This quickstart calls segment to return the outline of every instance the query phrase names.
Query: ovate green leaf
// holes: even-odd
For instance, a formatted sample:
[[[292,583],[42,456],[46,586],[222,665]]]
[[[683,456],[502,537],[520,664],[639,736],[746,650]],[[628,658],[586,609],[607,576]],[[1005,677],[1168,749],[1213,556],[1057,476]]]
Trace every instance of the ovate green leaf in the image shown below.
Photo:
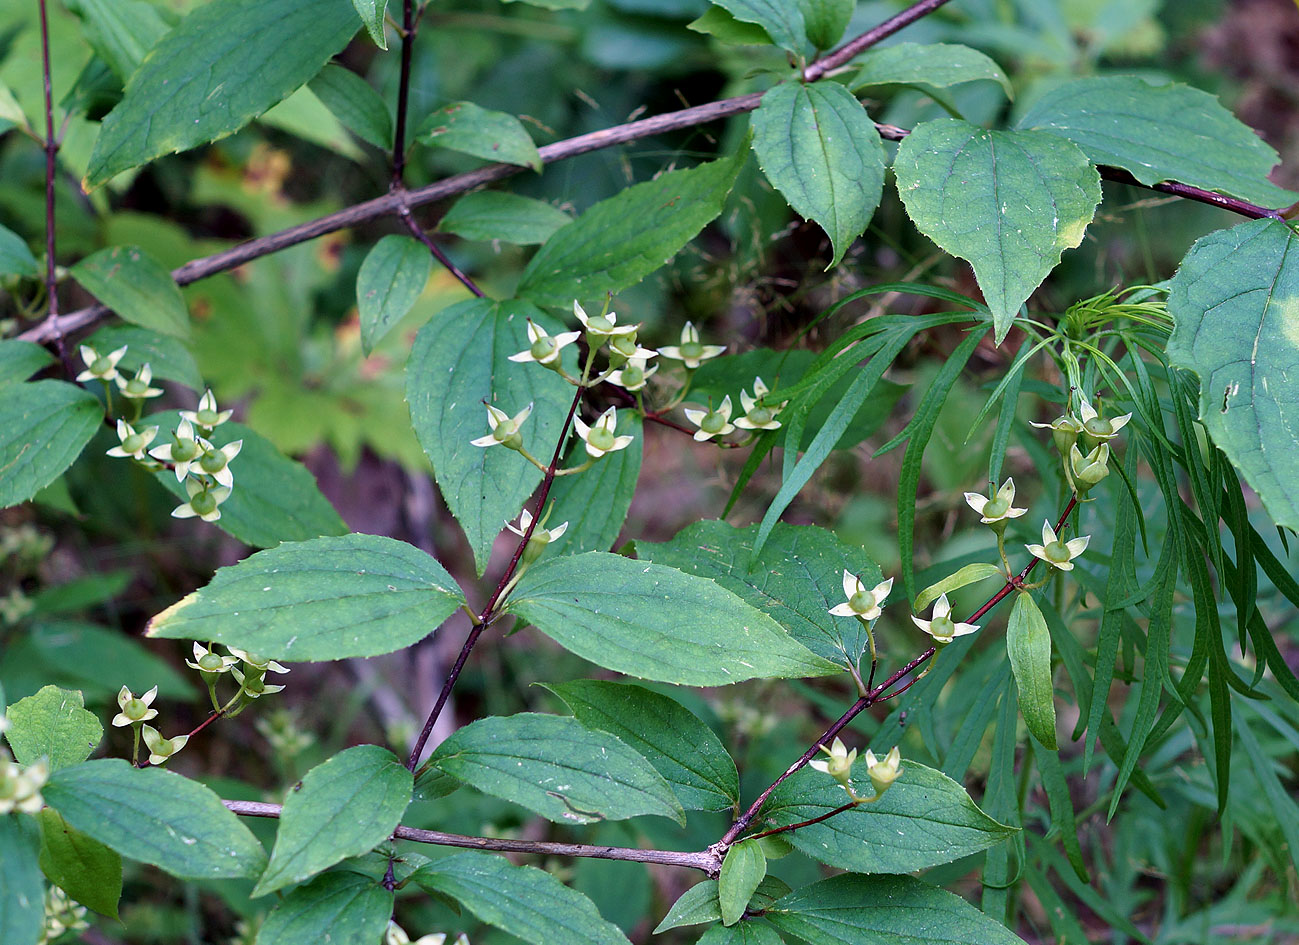
[[[627,939],[613,924],[603,919],[590,899],[581,893],[565,886],[550,874],[532,866],[514,866],[500,856],[483,853],[469,852],[435,860],[414,873],[411,879],[422,888],[451,896],[481,920],[533,945],[627,945]]]
[[[573,218],[563,211],[542,201],[506,192],[492,191],[480,191],[466,195],[456,202],[439,221],[438,229],[471,240],[497,240],[517,245],[542,244],[559,229],[572,222]]]
[[[619,820],[651,813],[683,821],[682,809],[667,783],[640,754],[609,733],[595,731],[568,717],[526,713],[508,717],[488,717],[463,727],[439,745],[431,760],[438,768],[484,792],[516,803],[557,823],[586,824],[606,819]]]
[[[855,92],[865,87],[887,84],[921,85],[942,88],[977,80],[997,81],[1009,98],[1013,96],[1012,86],[1001,68],[985,54],[964,45],[899,43],[895,45],[871,50],[859,60],[860,67],[848,86]]]
[[[122,83],[128,82],[154,44],[169,31],[169,27],[154,4],[141,0],[71,0],[67,4],[68,9],[82,20],[84,36],[97,56],[111,69],[114,76]]]
[[[894,164],[898,192],[915,226],[941,248],[970,262],[994,318],[996,339],[1000,344],[1021,306],[1060,260],[1063,251],[1078,245],[1100,199],[1099,176],[1082,151],[1072,143],[1042,131],[990,131],[957,119],[939,119],[919,125],[901,144]]]
[[[279,660],[321,661],[382,654],[404,648],[429,635],[464,602],[458,586],[436,560],[408,543],[380,536],[353,534],[285,543],[217,571],[210,583],[153,618],[148,627],[149,636],[221,642]]]
[[[352,0],[354,6],[373,41],[380,49],[387,50],[388,46],[386,38],[384,24],[387,4],[387,0]]]
[[[1056,87],[1038,99],[1018,123],[1018,127],[1056,134],[1075,142],[1093,162],[1124,168],[1145,185],[1168,179],[1257,202],[1267,207],[1286,207],[1299,198],[1298,194],[1273,185],[1266,177],[1279,159],[1275,151],[1208,93],[1182,84],[1152,85],[1136,76],[1110,76],[1077,79]]]
[[[756,559],[753,555],[756,527],[738,528],[721,521],[701,521],[685,527],[667,543],[636,542],[637,556],[712,580],[764,612],[787,630],[794,639],[825,659],[845,664],[856,662],[869,645],[859,621],[832,616],[828,610],[844,601],[842,576],[845,569],[860,577],[869,588],[884,580],[879,568],[860,548],[849,546],[825,528],[777,523]]]
[[[710,6],[705,13],[687,25],[688,29],[714,37],[725,43],[744,45],[767,46],[772,44],[772,39],[765,29],[756,24],[742,21],[720,6]]]
[[[563,326],[527,302],[474,299],[449,307],[430,320],[418,334],[407,365],[407,394],[414,431],[433,465],[438,486],[469,541],[480,574],[485,569],[493,541],[507,522],[517,517],[522,506],[541,479],[541,473],[519,455],[502,446],[476,447],[470,441],[489,433],[487,403],[514,417],[531,403],[534,409],[522,428],[523,446],[535,456],[550,459],[572,399],[572,388],[553,372],[507,360],[509,355],[529,349],[528,318],[553,335],[563,330]]]
[[[796,212],[817,222],[831,239],[834,251],[831,265],[837,264],[853,241],[864,231],[878,205],[882,189],[886,159],[877,129],[859,101],[838,82],[826,81],[807,84],[791,80],[768,90],[751,119],[754,135],[752,145],[767,179],[783,194]]]
[[[37,840],[27,817],[12,813],[0,816],[0,941],[34,945],[40,937],[44,921],[44,887],[37,859]]]
[[[535,144],[519,119],[507,113],[486,109],[471,102],[456,102],[434,112],[424,119],[415,137],[424,144],[447,148],[491,161],[529,167],[539,172],[543,165]]]
[[[349,0],[215,0],[195,8],[178,26],[160,40],[127,85],[123,99],[103,121],[86,176],[86,187],[95,188],[119,173],[165,155],[229,135],[309,81],[333,55],[344,47],[357,30],[357,15]]]
[[[753,894],[765,876],[767,867],[765,854],[757,841],[750,840],[739,843],[728,850],[721,868],[718,881],[718,899],[723,923],[728,926],[733,925],[740,920]]]
[[[708,223],[719,214],[743,162],[743,156],[718,160],[690,169],[666,172],[653,180],[634,185],[588,209],[578,220],[556,232],[532,258],[520,279],[517,294],[542,304],[568,308],[574,299],[592,301],[631,286],[666,263]]]
[[[328,64],[307,86],[347,129],[368,143],[380,149],[392,148],[393,125],[387,104],[375,89],[359,75],[340,66]]]
[[[392,914],[394,894],[372,878],[351,872],[335,872],[322,875],[290,892],[269,915],[259,931],[256,941],[257,945],[372,945],[382,939]]]
[[[966,945],[974,941],[984,945],[1024,945],[1023,941],[999,923],[955,895],[907,876],[867,876],[844,874],[793,891],[769,907],[765,917],[780,930],[813,945]]]
[[[118,918],[118,903],[122,888],[122,862],[118,854],[98,841],[70,826],[54,809],[47,807],[36,816],[41,832],[39,859],[41,869],[50,881],[61,888],[75,901],[103,915]]]
[[[807,41],[803,11],[797,0],[720,0],[716,3],[738,20],[759,25],[764,29],[774,43],[796,54],[803,54]]]
[[[549,527],[567,521],[569,526],[565,533],[547,546],[547,556],[595,551],[606,551],[613,547],[624,525],[641,471],[644,438],[642,420],[632,409],[617,413],[616,434],[633,436],[633,442],[623,449],[607,454],[592,468],[581,474],[556,478],[548,498],[548,507],[553,503]],[[573,445],[564,466],[571,468],[584,462],[588,458],[582,441],[578,440]]]
[[[593,551],[540,562],[527,572],[510,599],[507,610],[530,622],[561,645],[588,660],[621,673],[671,683],[702,686],[725,685],[752,678],[826,675],[842,671],[835,664],[814,655],[770,618],[715,582],[660,565]]]
[[[13,759],[26,766],[43,758],[47,759],[51,770],[77,765],[89,757],[103,736],[103,729],[98,719],[84,708],[82,692],[59,689],[55,686],[46,686],[35,694],[20,700],[8,708],[7,714],[10,725],[5,737],[13,751]]]
[[[128,858],[152,864],[181,879],[202,879],[257,876],[267,862],[262,846],[208,787],[158,767],[136,769],[123,759],[99,759],[54,772],[43,792],[46,801],[70,824]]]
[[[42,380],[36,382],[6,385],[0,400],[0,509],[28,500],[58,477],[76,458],[102,422],[104,408],[94,396],[82,388],[57,380]]]
[[[717,880],[708,879],[695,884],[679,897],[664,918],[654,930],[655,934],[682,926],[721,921],[718,884]],[[764,909],[773,902],[790,892],[789,886],[778,878],[767,874],[751,897],[750,904],[754,909]],[[774,838],[764,838],[761,842],[766,848]]]
[[[15,233],[6,227],[0,225],[0,275],[16,275],[34,279],[40,276],[40,268],[36,259],[25,241]]]
[[[998,823],[977,807],[961,785],[938,771],[903,758],[901,776],[877,802],[855,808],[785,835],[800,851],[833,867],[864,873],[905,873],[952,861],[990,847],[1015,833],[1015,828]],[[762,820],[766,827],[785,826],[821,816],[841,806],[846,801],[842,788],[828,775],[805,767],[778,786],[763,809]],[[853,778],[854,791],[861,796],[872,797],[875,792],[864,770]]]
[[[70,270],[73,277],[91,294],[126,321],[162,333],[184,338],[189,336],[188,311],[179,289],[167,269],[133,245],[106,248],[76,263]]]
[[[360,745],[345,750],[309,771],[286,795],[269,865],[251,894],[256,898],[310,877],[348,857],[363,854],[386,839],[396,827],[411,798],[414,776],[392,753],[376,745]]]
[[[707,930],[696,945],[780,945],[784,941],[769,922],[763,918],[751,918],[729,926],[715,926]]]
[[[1045,748],[1055,750],[1057,746],[1055,727],[1055,711],[1051,664],[1051,639],[1045,619],[1030,593],[1021,592],[1016,595],[1016,600],[1009,619],[1007,631],[1007,649],[1018,690],[1019,706],[1027,727]]]
[[[806,35],[813,47],[819,50],[831,49],[842,37],[850,21],[856,5],[855,0],[799,0],[799,6],[804,18]]]
[[[53,363],[54,359],[44,348],[33,343],[14,339],[0,340],[0,387],[13,383],[25,381],[33,374]]]
[[[1167,349],[1172,364],[1195,372],[1200,378],[1199,416],[1213,441],[1245,477],[1278,525],[1299,529],[1299,420],[1299,386],[1294,382],[1299,363],[1299,239],[1284,223],[1259,219],[1208,235],[1194,244],[1171,283],[1168,305],[1175,324]]]
[[[198,392],[203,389],[203,379],[193,355],[181,339],[130,324],[115,323],[102,326],[86,342],[99,353],[106,353],[125,346],[126,350],[118,364],[118,369],[134,375],[145,363],[149,363],[154,380],[173,380]]]
[[[432,260],[429,250],[416,240],[408,236],[388,235],[379,240],[367,255],[360,268],[357,279],[357,295],[363,351],[368,354],[396,323],[408,313],[424,288],[431,272]]]
[[[577,680],[546,686],[561,697],[582,725],[610,733],[641,754],[667,780],[684,809],[721,810],[732,807],[738,800],[739,787],[736,766],[717,735],[696,716],[679,703],[667,696],[634,684],[594,680]]]

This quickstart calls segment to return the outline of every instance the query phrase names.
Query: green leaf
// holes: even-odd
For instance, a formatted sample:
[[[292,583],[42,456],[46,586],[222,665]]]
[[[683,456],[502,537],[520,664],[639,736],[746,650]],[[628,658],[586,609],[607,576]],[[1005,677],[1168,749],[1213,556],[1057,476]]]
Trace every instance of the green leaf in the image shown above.
[[[1076,817],[1058,752],[1048,750],[1030,736],[1029,743],[1032,747],[1043,789],[1047,795],[1053,833],[1058,836],[1078,877],[1085,883],[1090,881],[1080,845]]]
[[[681,805],[687,810],[725,810],[738,803],[739,786],[736,766],[717,735],[695,715],[670,697],[630,683],[592,680],[576,680],[566,683],[545,685],[567,704],[577,720],[587,727],[608,732],[642,755],[669,784]]]
[[[616,434],[633,436],[633,442],[625,448],[606,455],[591,469],[581,474],[556,479],[548,496],[551,526],[567,521],[569,526],[565,533],[547,546],[547,556],[609,550],[613,546],[622,530],[636,487],[641,469],[644,437],[642,420],[634,410],[623,410],[616,415]],[[564,466],[571,468],[588,459],[582,441],[574,442]]]
[[[55,362],[53,356],[42,347],[33,343],[14,339],[0,340],[0,386],[27,380],[33,374]]]
[[[44,920],[44,887],[37,859],[37,839],[27,826],[30,822],[26,817],[16,814],[0,815],[0,941],[17,945],[34,945],[41,936]]]
[[[306,879],[351,856],[363,854],[385,840],[393,832],[410,801],[413,788],[413,775],[392,753],[376,745],[360,745],[345,750],[309,771],[288,793],[282,811],[270,862],[251,894],[256,898]]]
[[[128,858],[151,864],[181,879],[205,879],[258,876],[266,863],[265,851],[244,825],[224,807],[216,794],[201,784],[159,767],[136,769],[123,759],[99,759],[54,772],[43,791],[46,802],[58,811],[69,824]]]
[[[256,945],[319,945],[326,942],[332,945],[373,945],[382,939],[392,914],[394,894],[372,878],[351,872],[335,872],[322,875],[288,893],[266,919],[257,936]]]
[[[696,945],[781,945],[783,940],[772,926],[762,917],[739,922],[730,926],[715,926],[707,930]]]
[[[0,275],[15,275],[28,278],[39,278],[41,274],[40,266],[24,240],[8,228],[0,225]]]
[[[567,9],[582,10],[586,9],[591,0],[504,0],[504,2],[524,2],[531,6],[552,10],[563,10]]]
[[[961,785],[940,772],[904,758],[901,776],[877,802],[853,808],[826,820],[789,833],[788,838],[802,852],[830,866],[862,873],[905,873],[947,863],[987,848],[1014,834],[1016,829],[996,822],[977,807]],[[766,827],[786,826],[826,814],[846,802],[842,788],[830,776],[804,767],[778,786],[763,809],[762,820]],[[859,796],[873,796],[875,791],[864,771],[852,781]]]
[[[1007,649],[1017,687],[1020,710],[1028,729],[1043,747],[1053,751],[1057,749],[1055,726],[1055,710],[1051,663],[1051,639],[1045,619],[1029,592],[1018,592],[1009,620],[1006,639]]]
[[[15,760],[22,765],[29,765],[45,757],[52,771],[79,764],[87,759],[103,737],[103,729],[98,719],[84,708],[82,692],[65,690],[51,685],[9,706],[7,712],[10,728],[5,733]]]
[[[415,872],[410,879],[424,889],[448,895],[459,901],[480,920],[533,945],[627,945],[627,939],[617,927],[603,919],[590,899],[581,893],[565,886],[550,874],[531,866],[514,866],[502,857],[485,853],[469,852],[438,859]]]
[[[83,33],[94,52],[111,70],[120,83],[127,83],[152,47],[170,28],[155,5],[144,0],[68,0],[67,8],[83,21]]]
[[[126,86],[124,98],[103,121],[91,156],[84,186],[91,190],[119,173],[162,156],[230,135],[310,80],[356,34],[357,14],[349,0],[215,0],[197,7],[156,44]]]
[[[1182,84],[1152,85],[1134,76],[1110,76],[1076,79],[1052,89],[1035,102],[1018,123],[1019,128],[1040,130],[1075,142],[1094,163],[1122,167],[1144,184],[1173,180],[1273,207],[1289,207],[1299,195],[1272,184],[1266,177],[1279,160],[1275,151],[1208,93]]]
[[[386,51],[388,47],[384,25],[387,4],[387,0],[351,0],[373,42],[381,49]]]
[[[1001,68],[986,55],[967,46],[955,44],[932,44],[901,43],[888,47],[872,49],[859,59],[859,69],[848,84],[853,93],[868,87],[888,84],[915,85],[944,88],[976,80],[989,80],[997,82],[1009,97],[1013,98],[1013,88]]]
[[[715,161],[689,169],[670,171],[650,181],[642,182],[592,206],[574,222],[556,232],[531,259],[520,280],[517,293],[540,304],[568,308],[574,299],[593,300],[636,284],[666,263],[720,212],[743,162],[743,156]]]
[[[507,356],[530,348],[526,323],[529,318],[552,335],[562,331],[562,325],[528,302],[474,299],[446,308],[420,329],[407,364],[407,396],[415,433],[432,463],[439,489],[467,536],[480,575],[486,567],[494,540],[508,520],[513,520],[542,477],[540,471],[517,454],[501,446],[479,448],[470,443],[489,431],[487,403],[514,416],[530,404],[535,408],[521,430],[524,447],[536,457],[551,457],[572,399],[572,388],[553,372],[510,362]]]
[[[997,343],[1002,342],[1021,306],[1060,260],[1063,251],[1078,245],[1101,197],[1098,174],[1079,147],[1054,135],[1034,131],[990,131],[957,119],[939,119],[919,125],[900,145],[894,165],[898,193],[917,228],[943,250],[969,261],[993,316]]]
[[[921,613],[942,595],[989,578],[998,577],[1005,580],[1005,574],[1001,567],[988,563],[976,563],[965,566],[954,573],[922,590],[917,596],[912,607],[914,613]]]
[[[979,943],[983,945],[1025,945],[1015,934],[956,895],[906,876],[864,876],[848,874],[833,877],[796,890],[769,906],[765,917],[781,931],[795,935],[812,945],[930,945]]]
[[[716,0],[716,5],[724,9],[739,21],[757,24],[764,30],[775,44],[800,56],[804,52],[807,42],[804,18],[800,4],[795,0]]]
[[[365,79],[350,70],[331,63],[326,65],[317,76],[308,83],[308,87],[347,129],[369,144],[381,149],[392,148],[393,124],[386,102]],[[359,4],[366,0],[353,0]]]
[[[435,559],[408,543],[380,536],[353,534],[285,543],[217,571],[210,583],[152,618],[146,633],[152,637],[220,642],[242,648],[268,658],[297,661],[323,661],[382,654],[402,649],[428,636],[465,602],[456,582]]]
[[[40,380],[34,382],[6,385],[0,401],[0,508],[6,508],[27,500],[53,481],[71,465],[103,421],[103,408],[98,399],[82,388],[57,380]]]
[[[177,338],[130,324],[109,324],[97,330],[86,342],[98,352],[105,353],[126,346],[126,350],[118,364],[118,368],[134,374],[147,362],[150,366],[155,380],[162,379],[176,381],[196,391],[203,390],[203,378],[193,355],[183,342]]]
[[[118,904],[122,889],[122,861],[118,854],[98,841],[72,827],[54,809],[46,807],[36,816],[41,832],[39,864],[46,877],[77,902],[107,917],[118,919]]]
[[[730,926],[736,924],[742,916],[751,898],[766,874],[767,864],[765,855],[758,841],[749,840],[738,843],[727,851],[720,872],[718,882],[718,897],[723,925]]]
[[[357,295],[363,352],[368,355],[393,326],[409,312],[424,289],[431,272],[432,260],[429,250],[416,240],[408,236],[388,235],[379,240],[366,256],[360,268],[357,279]]]
[[[517,245],[542,244],[558,230],[572,222],[573,218],[563,211],[543,201],[506,192],[492,191],[479,191],[465,195],[451,207],[438,223],[438,229],[471,240],[497,240]]]
[[[190,332],[188,311],[179,289],[168,270],[135,246],[117,246],[103,249],[81,260],[70,269],[70,273],[79,284],[126,321],[165,334],[187,339]]]
[[[313,475],[300,463],[285,456],[267,439],[250,428],[236,422],[226,422],[215,429],[208,439],[219,448],[238,439],[244,441],[241,450],[231,467],[236,486],[229,499],[220,506],[221,517],[216,524],[224,531],[249,545],[265,548],[274,546],[283,541],[302,541],[322,536],[346,535],[347,527],[332,505],[320,492]],[[178,414],[171,412],[148,417],[143,423],[160,426],[157,443],[167,443],[178,422]],[[178,498],[187,502],[186,490],[173,472],[164,469],[155,473],[155,478]]]
[[[687,25],[690,30],[712,36],[725,43],[739,45],[772,46],[772,39],[766,30],[756,24],[743,22],[726,10],[718,6],[710,6],[705,13]]]
[[[842,672],[841,668],[813,654],[768,617],[714,582],[663,566],[605,553],[593,552],[541,561],[528,571],[515,590],[506,609],[533,624],[565,648],[594,663],[625,674],[664,682],[701,686],[727,685],[752,678],[817,676]]]
[[[796,640],[821,657],[842,664],[855,663],[870,645],[859,621],[832,616],[828,611],[845,600],[842,586],[844,570],[860,577],[867,586],[874,586],[884,579],[879,568],[860,548],[849,546],[825,528],[777,523],[757,557],[753,553],[756,527],[738,528],[721,521],[701,521],[686,527],[666,543],[636,542],[637,556],[692,574],[711,579],[776,620]]]
[[[782,83],[767,91],[751,119],[754,132],[752,146],[765,175],[797,213],[818,223],[833,243],[831,266],[837,265],[853,241],[864,232],[880,200],[886,157],[877,129],[859,101],[839,83],[830,80],[806,84],[795,81]]]
[[[1195,243],[1171,282],[1168,307],[1176,325],[1166,347],[1172,364],[1195,372],[1200,378],[1199,415],[1210,437],[1256,491],[1276,524],[1299,529],[1299,479],[1293,473],[1299,466],[1299,432],[1292,419],[1299,406],[1299,389],[1293,381],[1299,368],[1299,265],[1293,252],[1299,239],[1282,221],[1256,220],[1210,234]]]
[[[799,6],[804,18],[806,35],[813,47],[819,50],[830,50],[843,36],[850,21],[856,5],[855,0],[799,0]]]
[[[540,173],[543,163],[533,140],[518,118],[508,113],[486,109],[471,102],[462,101],[450,104],[432,113],[425,118],[416,134],[417,140],[427,145],[446,148],[491,161],[529,167]]]
[[[708,879],[695,884],[679,897],[664,918],[654,930],[654,934],[682,926],[721,921],[718,880]],[[789,886],[776,877],[767,874],[751,897],[750,903],[754,909],[765,908],[790,891]],[[772,838],[763,838],[760,842],[767,846]]]
[[[524,712],[510,717],[487,717],[460,729],[439,745],[432,757],[433,764],[454,777],[486,793],[516,803],[557,823],[585,824],[607,819],[619,820],[646,814],[665,816],[684,823],[684,814],[669,785],[640,754],[609,733],[591,730],[573,718]]]

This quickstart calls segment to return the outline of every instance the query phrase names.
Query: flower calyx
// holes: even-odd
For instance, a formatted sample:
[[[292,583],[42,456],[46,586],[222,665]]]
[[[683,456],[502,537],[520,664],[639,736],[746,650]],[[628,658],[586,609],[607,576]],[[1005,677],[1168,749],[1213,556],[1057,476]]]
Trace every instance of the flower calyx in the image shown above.
[[[1004,531],[1007,520],[1019,517],[1027,513],[1027,508],[1015,508],[1013,505],[1016,489],[1013,479],[1009,477],[991,498],[978,493],[967,492],[963,495],[968,505],[981,516],[980,521],[998,531]]]
[[[106,450],[106,455],[117,457],[132,458],[143,462],[149,459],[148,449],[149,445],[156,437],[159,427],[155,426],[146,427],[138,430],[124,420],[118,419],[116,423],[119,445]]]
[[[120,373],[113,379],[123,397],[132,400],[143,400],[159,396],[165,393],[163,389],[151,386],[152,376],[151,364],[145,363],[132,379],[128,380]]]
[[[679,345],[662,347],[658,351],[662,357],[683,362],[688,371],[697,369],[703,361],[719,356],[725,352],[727,346],[717,345],[708,345],[701,343],[699,332],[689,320],[682,329]]]
[[[689,408],[685,409],[686,418],[700,428],[693,433],[693,439],[699,442],[703,442],[713,438],[727,435],[736,429],[735,425],[729,421],[734,407],[728,394],[718,407],[705,410]]]
[[[882,605],[893,587],[893,579],[889,578],[868,590],[859,577],[845,569],[843,573],[842,585],[847,601],[830,609],[829,613],[836,616],[851,616],[866,622],[877,620],[882,612]]]
[[[936,647],[942,647],[952,642],[954,638],[975,632],[979,629],[978,625],[953,621],[950,616],[951,607],[946,594],[942,594],[934,604],[931,620],[924,620],[912,614],[912,620],[918,628],[931,636]]]
[[[523,444],[520,429],[531,413],[534,405],[530,404],[513,417],[492,405],[485,405],[488,412],[489,434],[472,440],[471,445],[485,448],[500,445],[512,450],[522,450]]]
[[[105,382],[114,381],[118,379],[117,365],[128,349],[124,346],[101,356],[93,346],[82,344],[79,349],[81,357],[86,365],[86,369],[79,373],[75,379],[79,382],[98,380]]]
[[[566,531],[569,523],[565,522],[551,530],[544,527],[544,520],[534,528],[520,561],[525,565],[529,565],[538,559],[544,552],[547,545],[561,537]],[[518,527],[507,522],[506,528],[520,537],[525,536],[533,520],[532,514],[526,509],[520,513],[520,523]]]
[[[217,401],[212,391],[208,389],[200,399],[198,407],[195,411],[178,411],[181,418],[188,421],[194,426],[210,431],[229,420],[233,413],[231,409],[222,411],[218,410]]]
[[[123,684],[117,696],[117,700],[120,711],[113,719],[111,724],[116,727],[127,727],[145,722],[154,718],[158,715],[157,710],[151,707],[157,695],[158,689],[156,685],[148,691],[138,697],[132,694],[128,687]]]
[[[770,390],[760,377],[755,377],[752,397],[745,391],[741,391],[740,401],[745,414],[734,422],[736,427],[752,430],[774,430],[781,428],[781,422],[775,418],[783,407],[783,402],[779,404],[768,404],[765,399]]]
[[[542,328],[529,319],[527,323],[527,330],[530,347],[526,350],[509,356],[509,360],[518,363],[533,362],[553,370],[561,370],[561,352],[563,348],[577,340],[583,334],[578,331],[564,332],[551,336]]]
[[[848,750],[840,738],[836,736],[828,749],[823,743],[818,748],[828,756],[827,760],[815,759],[808,762],[809,766],[829,775],[846,788],[850,788],[851,782],[851,770],[857,756],[857,749]]]
[[[1068,455],[1067,470],[1075,492],[1081,498],[1092,488],[1109,475],[1110,448],[1107,442],[1102,442],[1085,456],[1076,443],[1072,446]]]
[[[149,751],[149,764],[154,765],[162,765],[173,756],[185,747],[189,739],[189,735],[179,735],[169,739],[164,738],[159,731],[148,724],[144,724],[142,730],[143,739]]]
[[[593,424],[587,425],[579,416],[574,416],[573,422],[579,436],[583,440],[587,454],[594,459],[599,459],[608,453],[624,449],[634,441],[634,437],[630,435],[616,435],[616,407],[609,407]]]
[[[1060,540],[1048,521],[1044,521],[1041,544],[1029,544],[1025,547],[1035,556],[1058,570],[1067,571],[1074,569],[1073,560],[1081,555],[1089,545],[1090,537],[1085,536],[1065,541]]]

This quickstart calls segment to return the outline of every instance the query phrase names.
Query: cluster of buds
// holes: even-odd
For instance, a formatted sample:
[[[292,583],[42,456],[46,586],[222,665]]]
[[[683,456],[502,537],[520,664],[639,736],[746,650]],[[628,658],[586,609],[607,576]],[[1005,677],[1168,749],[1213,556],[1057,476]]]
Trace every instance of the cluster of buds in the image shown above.
[[[1063,458],[1066,478],[1075,494],[1081,499],[1110,473],[1108,465],[1111,453],[1111,443],[1132,417],[1131,413],[1109,419],[1102,417],[1086,398],[1080,396],[1077,414],[1067,413],[1048,423],[1031,423],[1035,427],[1051,430],[1054,445]]]
[[[868,803],[878,800],[902,773],[899,748],[895,745],[884,758],[877,758],[871,750],[866,751],[864,759],[868,775],[875,793],[870,797],[859,796],[852,786],[852,768],[857,757],[857,749],[848,750],[840,738],[836,736],[829,749],[822,743],[819,747],[829,758],[809,761],[811,767],[833,777],[855,804]]]
[[[67,933],[82,931],[89,927],[86,908],[69,897],[63,890],[56,886],[50,886],[46,892],[44,904],[44,923],[41,936],[36,945],[46,945],[59,939]]]
[[[267,684],[266,673],[288,674],[291,670],[276,661],[235,647],[226,646],[227,654],[218,653],[212,645],[193,642],[193,660],[186,660],[186,665],[199,673],[207,687],[214,710],[225,715],[234,715],[248,703],[261,697],[283,691],[284,685]],[[216,686],[227,673],[238,685],[238,689],[232,698],[223,704],[217,696]]]
[[[384,945],[446,945],[448,939],[446,933],[429,933],[413,941],[409,936],[395,921],[390,920],[385,934]],[[460,933],[451,945],[470,945],[468,937],[464,933]]]
[[[15,812],[34,815],[42,809],[44,802],[41,791],[49,776],[48,764],[43,758],[27,766],[20,765],[0,750],[0,817]]]

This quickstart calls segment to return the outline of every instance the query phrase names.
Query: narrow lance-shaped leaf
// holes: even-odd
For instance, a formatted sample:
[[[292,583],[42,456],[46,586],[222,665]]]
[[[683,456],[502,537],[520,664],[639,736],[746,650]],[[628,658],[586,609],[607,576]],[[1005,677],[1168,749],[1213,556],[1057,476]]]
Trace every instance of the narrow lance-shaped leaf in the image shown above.
[[[119,173],[165,155],[229,135],[309,81],[355,34],[359,21],[350,0],[215,0],[196,8],[156,44],[127,85],[123,99],[104,120],[94,146],[85,181],[87,188],[97,187]]]
[[[625,674],[672,683],[704,686],[725,685],[753,678],[827,675],[843,671],[839,666],[814,655],[767,616],[717,584],[664,566],[605,553],[594,552],[540,562],[525,574],[506,609],[526,620],[567,649],[599,665]]]
[[[997,343],[1002,342],[1021,306],[1061,259],[1062,251],[1078,246],[1100,200],[1099,176],[1079,147],[1057,136],[1031,131],[990,131],[957,119],[940,119],[922,124],[903,140],[894,163],[897,189],[909,215],[920,231],[941,248],[970,262],[993,316]]]
[[[719,874],[718,887],[718,897],[723,924],[729,926],[734,925],[742,917],[751,897],[766,874],[767,866],[766,857],[758,840],[740,842],[728,850]]]
[[[1008,622],[1006,645],[1018,691],[1019,706],[1027,727],[1045,748],[1056,751],[1055,712],[1051,662],[1051,639],[1045,619],[1030,593],[1019,592]]]
[[[103,421],[103,408],[97,398],[86,390],[61,381],[43,380],[5,385],[0,400],[0,508],[5,508],[27,500],[53,481],[71,465]]]
[[[1277,525],[1299,529],[1299,438],[1299,386],[1294,381],[1299,368],[1299,238],[1282,221],[1256,220],[1210,234],[1194,244],[1171,283],[1168,307],[1176,325],[1166,347],[1172,363],[1200,375],[1199,416],[1211,438],[1259,495]]]
[[[312,876],[350,856],[363,854],[386,839],[397,825],[410,800],[413,786],[413,774],[390,752],[376,745],[362,745],[349,748],[309,771],[288,794],[282,810],[270,863],[251,894],[257,898]]]
[[[321,661],[382,654],[404,648],[430,634],[463,603],[463,597],[453,579],[434,558],[407,543],[379,536],[357,534],[285,543],[217,571],[210,583],[150,620],[149,636],[221,642],[270,658],[301,661]]]
[[[880,201],[886,158],[877,129],[859,101],[838,82],[825,81],[816,83],[786,82],[769,89],[751,118],[754,135],[752,145],[767,179],[784,195],[794,210],[818,223],[831,239],[834,248],[830,265],[836,265],[854,240],[863,233]]]

